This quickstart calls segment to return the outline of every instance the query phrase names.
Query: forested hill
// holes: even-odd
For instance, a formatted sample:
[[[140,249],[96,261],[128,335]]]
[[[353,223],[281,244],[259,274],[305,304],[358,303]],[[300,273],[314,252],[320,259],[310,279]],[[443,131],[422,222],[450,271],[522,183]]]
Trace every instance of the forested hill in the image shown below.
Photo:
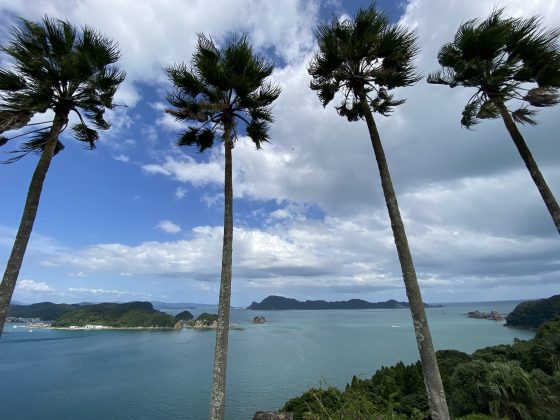
[[[509,326],[535,329],[539,327],[546,321],[560,316],[560,295],[556,295],[549,298],[523,302],[517,305],[513,311],[506,317],[506,325]]]
[[[50,302],[42,302],[29,305],[10,305],[8,312],[8,316],[12,317],[27,318],[38,318],[44,321],[50,321],[58,319],[60,317],[81,307],[79,304],[57,304]]]
[[[269,296],[259,303],[254,302],[246,309],[255,310],[310,310],[333,309],[392,309],[409,308],[408,302],[399,302],[395,300],[390,300],[383,302],[369,302],[359,299],[353,299],[346,301],[339,301],[329,302],[322,300],[315,300],[299,301],[295,299],[278,296]],[[427,307],[439,307],[437,306],[424,304]]]
[[[23,318],[38,318],[44,321],[54,321],[52,327],[61,327],[95,325],[101,325],[111,327],[173,327],[177,321],[191,319],[193,315],[186,311],[182,312],[178,318],[154,309],[150,302],[111,303],[89,304],[56,304],[49,301],[30,305],[11,305],[9,309],[9,316]]]
[[[173,327],[177,320],[172,316],[154,309],[151,303],[147,302],[130,302],[121,304],[113,303],[103,303],[99,304],[82,306],[77,309],[58,318],[51,326],[56,327],[83,326],[88,325],[100,325],[112,327]]]

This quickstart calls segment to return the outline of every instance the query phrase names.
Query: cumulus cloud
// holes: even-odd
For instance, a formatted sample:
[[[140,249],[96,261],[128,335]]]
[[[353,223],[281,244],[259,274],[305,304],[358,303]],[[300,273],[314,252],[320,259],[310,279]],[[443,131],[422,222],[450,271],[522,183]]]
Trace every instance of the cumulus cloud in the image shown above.
[[[182,228],[178,225],[169,220],[161,220],[156,226],[156,228],[162,231],[167,233],[174,234],[181,232]]]
[[[287,295],[302,296],[305,292],[357,294],[374,298],[380,294],[403,289],[400,268],[395,253],[390,228],[382,214],[360,216],[353,220],[328,217],[323,221],[309,220],[295,220],[289,223],[271,225],[266,229],[234,228],[234,290],[242,296],[253,296],[275,292]],[[555,254],[556,238],[498,236],[464,230],[451,226],[434,227],[427,225],[414,229],[410,239],[420,281],[428,298],[444,288],[469,293],[476,289],[492,289],[504,284],[506,278],[509,286],[538,285],[553,285],[557,278],[559,261]],[[65,266],[72,265],[98,273],[119,273],[125,265],[130,273],[140,277],[180,278],[212,284],[219,281],[223,227],[206,227],[194,228],[192,239],[169,242],[146,242],[133,247],[120,244],[100,244],[72,253],[58,255],[56,263]]]
[[[33,280],[25,279],[18,281],[15,289],[20,292],[35,292],[48,293],[55,292],[55,289],[51,287],[45,282],[37,282]]]

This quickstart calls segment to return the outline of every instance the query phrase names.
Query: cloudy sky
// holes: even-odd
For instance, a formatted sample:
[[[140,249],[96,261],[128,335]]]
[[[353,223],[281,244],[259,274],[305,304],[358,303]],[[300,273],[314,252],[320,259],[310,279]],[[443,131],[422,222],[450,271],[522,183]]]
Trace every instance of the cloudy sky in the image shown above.
[[[0,43],[5,44],[19,16],[35,20],[44,15],[94,27],[119,43],[127,79],[117,96],[118,102],[128,105],[109,115],[113,128],[103,135],[95,151],[85,150],[69,137],[62,137],[67,149],[54,159],[44,187],[37,219],[14,297],[21,302],[53,301],[58,302],[147,300],[212,303],[217,301],[223,222],[223,152],[220,147],[202,154],[172,144],[182,127],[163,112],[169,86],[161,67],[190,59],[199,31],[211,36],[221,45],[233,34],[246,33],[259,54],[275,60],[273,79],[283,90],[274,107],[275,122],[270,132],[271,142],[258,152],[246,138],[240,137],[234,150],[234,271],[232,305],[243,306],[272,294],[309,299],[406,299],[373,153],[364,122],[347,123],[330,105],[324,110],[308,85],[307,65],[315,50],[314,27],[333,16],[351,15],[368,1],[265,1],[243,0],[204,1],[50,0],[0,0]],[[539,195],[500,120],[485,121],[469,132],[459,125],[461,110],[473,91],[429,85],[423,80],[396,93],[408,101],[387,118],[377,118],[425,300],[429,302],[470,301],[545,297],[560,292],[560,238]],[[423,75],[437,68],[436,55],[440,46],[452,38],[461,21],[486,16],[496,4],[485,0],[386,0],[377,3],[393,20],[416,30],[422,49],[415,63]],[[0,268],[5,268],[37,156],[30,156],[17,163],[0,167]],[[538,112],[539,126],[520,128],[555,195],[560,196],[559,107]],[[542,15],[545,26],[560,24],[560,0],[498,1],[513,16]],[[6,57],[0,54],[0,66],[9,65]]]

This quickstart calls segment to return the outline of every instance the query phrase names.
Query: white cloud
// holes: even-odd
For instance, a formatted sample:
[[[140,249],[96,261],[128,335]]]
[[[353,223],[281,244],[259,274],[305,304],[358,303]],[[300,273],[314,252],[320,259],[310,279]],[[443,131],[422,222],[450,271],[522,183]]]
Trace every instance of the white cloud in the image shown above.
[[[180,159],[168,156],[164,164],[151,164],[143,165],[141,169],[150,174],[162,174],[182,182],[189,182],[196,186],[204,186],[212,183],[223,184],[224,172],[219,163],[215,161],[206,163],[199,163],[190,156],[185,156]]]
[[[134,296],[138,294],[136,293],[127,291],[115,290],[97,288],[69,287],[68,291],[73,297],[78,296],[84,296],[97,297],[102,296],[104,297],[108,296],[115,297]]]
[[[181,232],[182,228],[178,225],[169,220],[161,220],[156,226],[156,228],[162,231],[167,233],[174,234]]]
[[[55,289],[51,287],[45,282],[37,282],[32,280],[26,279],[18,281],[16,287],[17,291],[30,292],[35,292],[48,293],[55,292]]]
[[[113,157],[114,159],[118,161],[125,162],[125,163],[130,161],[130,157],[124,154],[120,154],[118,155]]]
[[[177,187],[176,191],[175,192],[175,199],[180,200],[186,196],[187,194],[187,189],[183,187]]]
[[[237,227],[234,231],[234,285],[239,297],[245,293],[278,293],[297,296],[315,290],[319,293],[370,296],[374,299],[382,293],[402,290],[402,278],[391,235],[390,227],[383,214],[363,215],[348,219],[328,217],[323,221],[299,220],[273,225],[263,229]],[[521,236],[501,236],[475,232],[448,225],[420,225],[412,223],[409,237],[420,281],[428,298],[439,291],[438,287],[446,286],[458,292],[473,293],[474,289],[494,290],[507,279],[509,286],[538,285],[553,285],[558,275],[558,258],[553,256],[557,238],[544,238]],[[123,266],[136,277],[182,278],[187,280],[214,283],[219,281],[223,227],[204,226],[193,229],[191,239],[169,242],[145,242],[136,246],[120,244],[100,244],[75,252],[57,256],[54,263],[86,268],[99,274],[120,273]]]

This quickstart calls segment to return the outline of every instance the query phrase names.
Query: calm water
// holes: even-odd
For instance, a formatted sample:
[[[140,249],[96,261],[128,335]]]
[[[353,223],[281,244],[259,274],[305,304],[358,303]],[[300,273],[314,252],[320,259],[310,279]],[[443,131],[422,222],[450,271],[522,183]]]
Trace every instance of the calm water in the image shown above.
[[[27,330],[17,328],[0,339],[0,405],[4,419],[206,419],[208,412],[213,350],[215,336],[213,331],[87,331]],[[278,409],[286,400],[299,394],[310,387],[325,384],[343,387],[353,374],[368,378],[376,369],[399,361],[412,362],[418,359],[409,310],[252,311],[233,310],[232,322],[243,325],[245,331],[230,331],[230,351],[228,370],[227,418],[233,420],[250,419],[256,410]],[[506,328],[496,321],[466,319],[463,314],[471,310],[510,312],[516,303],[454,304],[427,310],[436,349],[451,348],[469,352],[481,347],[512,342],[513,338],[528,339],[534,336],[531,332]],[[253,325],[248,322],[256,315],[264,315],[268,322],[262,325]]]

